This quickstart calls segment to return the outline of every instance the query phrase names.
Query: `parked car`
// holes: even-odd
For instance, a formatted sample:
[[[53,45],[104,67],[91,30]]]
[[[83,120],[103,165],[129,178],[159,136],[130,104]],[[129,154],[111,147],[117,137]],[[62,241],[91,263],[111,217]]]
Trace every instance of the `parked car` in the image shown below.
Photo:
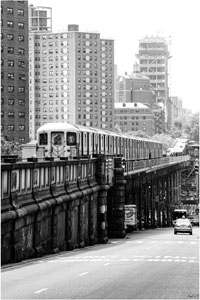
[[[190,221],[192,225],[196,225],[199,226],[199,215],[189,215],[188,218]]]
[[[192,224],[195,225],[199,226],[199,215],[194,215],[193,217]]]
[[[181,233],[190,233],[188,234],[192,235],[192,225],[189,219],[185,219],[181,218],[182,219],[177,219],[175,224],[174,227],[174,234]]]

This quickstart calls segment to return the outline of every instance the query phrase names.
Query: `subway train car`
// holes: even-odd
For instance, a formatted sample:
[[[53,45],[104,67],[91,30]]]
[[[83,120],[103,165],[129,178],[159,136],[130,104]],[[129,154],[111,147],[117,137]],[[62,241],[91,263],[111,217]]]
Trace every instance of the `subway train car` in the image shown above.
[[[44,150],[46,158],[64,158],[87,157],[92,157],[98,154],[113,155],[120,155],[127,159],[139,160],[157,158],[163,157],[163,148],[161,143],[151,140],[138,137],[132,137],[124,134],[120,134],[106,130],[65,123],[49,123],[40,127],[37,131],[37,139],[38,147],[42,147]]]

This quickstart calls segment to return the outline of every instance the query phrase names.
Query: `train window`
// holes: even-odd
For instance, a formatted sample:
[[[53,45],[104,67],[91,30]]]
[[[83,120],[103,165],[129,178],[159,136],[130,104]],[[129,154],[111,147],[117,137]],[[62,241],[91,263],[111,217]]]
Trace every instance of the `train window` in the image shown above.
[[[76,133],[74,132],[67,132],[67,145],[70,146],[75,146],[77,142],[76,139]]]
[[[47,145],[48,144],[47,133],[43,133],[39,134],[39,145]]]
[[[57,146],[62,145],[62,140],[63,132],[52,132],[52,144],[55,145],[59,145]]]

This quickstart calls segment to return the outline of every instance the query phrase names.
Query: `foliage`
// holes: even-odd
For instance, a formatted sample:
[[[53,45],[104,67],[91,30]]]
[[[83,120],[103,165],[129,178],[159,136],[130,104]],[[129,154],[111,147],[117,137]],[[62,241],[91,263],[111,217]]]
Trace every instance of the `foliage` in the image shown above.
[[[122,132],[120,127],[117,123],[114,128],[114,131],[118,133],[119,134],[123,133]]]
[[[149,139],[152,138],[148,136],[144,131],[140,130],[136,131],[132,131],[127,133],[129,136],[133,136],[145,138]]]
[[[200,141],[199,140],[199,113],[197,113],[186,117],[185,115],[184,117],[182,116],[178,117],[175,121],[172,129],[170,133],[170,135],[174,138],[178,138],[182,137],[187,138],[190,140]]]
[[[19,156],[21,155],[22,145],[16,142],[12,141],[7,141],[5,138],[1,137],[1,155],[19,155]]]
[[[161,134],[157,134],[153,136],[152,137],[153,140],[160,142],[163,144],[163,150],[165,151],[170,147],[173,145],[175,139],[170,136],[172,135],[168,135],[163,133]]]

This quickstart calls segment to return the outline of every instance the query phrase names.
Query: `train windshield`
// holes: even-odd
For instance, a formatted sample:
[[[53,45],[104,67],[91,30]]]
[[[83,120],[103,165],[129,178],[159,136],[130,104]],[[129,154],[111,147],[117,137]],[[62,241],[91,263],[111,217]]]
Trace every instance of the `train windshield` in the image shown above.
[[[64,136],[63,132],[52,132],[51,136],[52,140],[52,145],[61,146],[63,143],[63,136]]]
[[[39,145],[47,145],[48,143],[47,133],[40,133],[39,136]]]

